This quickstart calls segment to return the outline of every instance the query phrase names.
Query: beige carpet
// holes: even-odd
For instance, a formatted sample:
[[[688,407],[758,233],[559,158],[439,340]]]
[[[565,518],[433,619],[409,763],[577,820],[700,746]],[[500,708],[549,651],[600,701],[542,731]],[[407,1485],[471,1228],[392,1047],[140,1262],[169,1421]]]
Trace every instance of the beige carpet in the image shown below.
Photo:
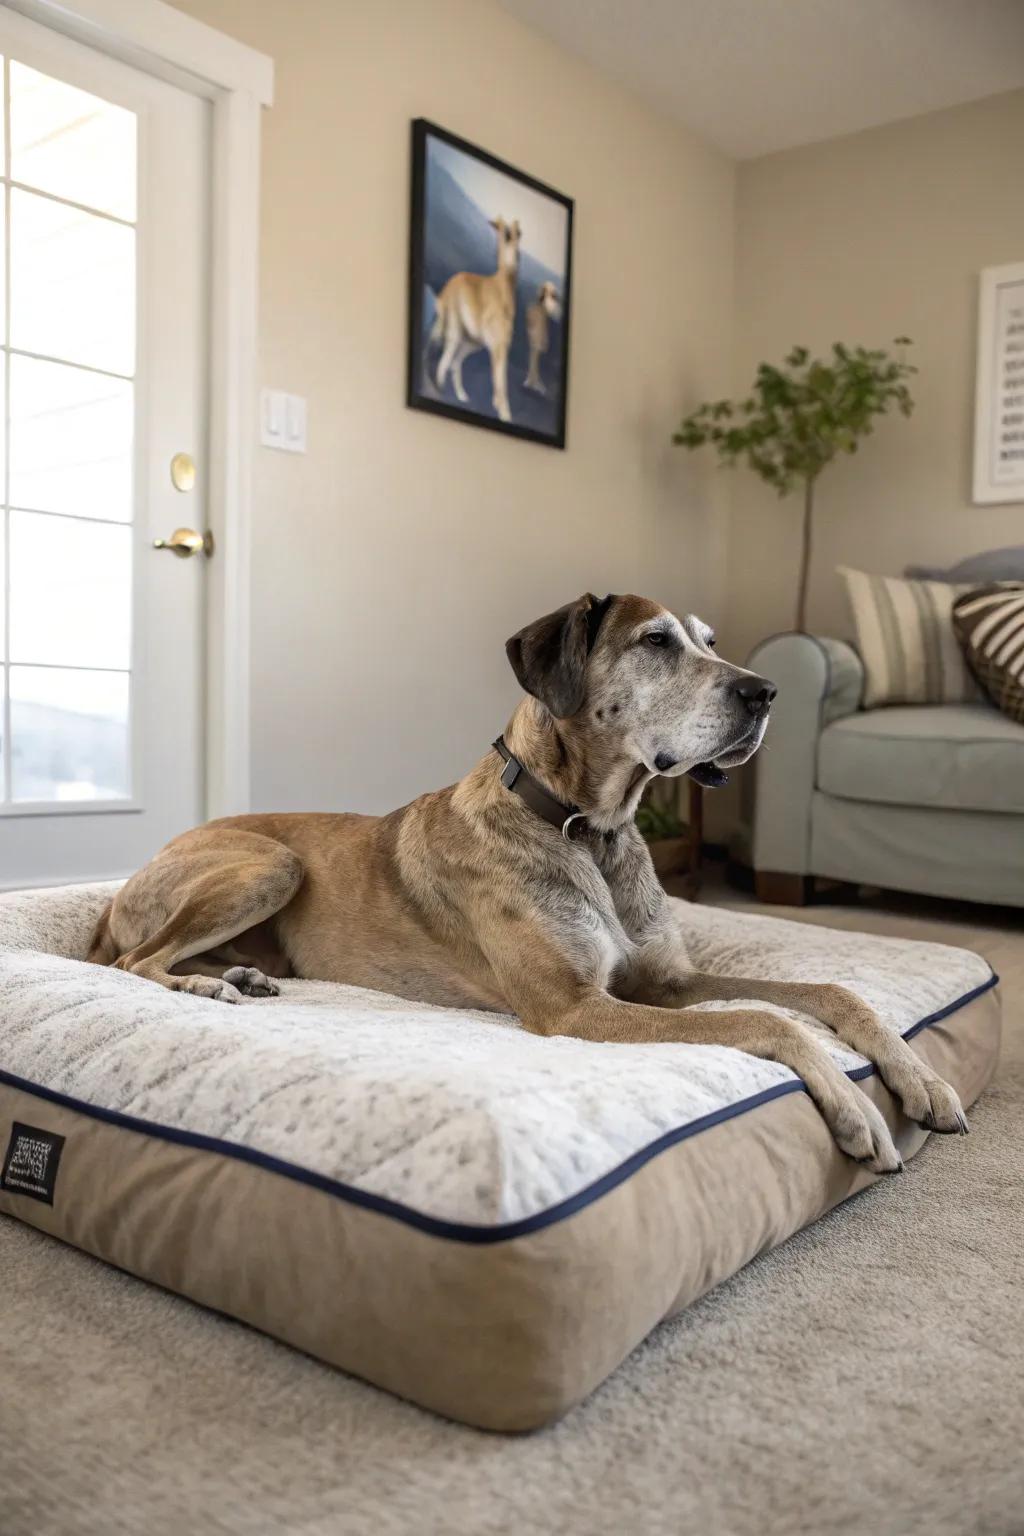
[[[204,1536],[207,1532],[333,1536],[479,1536],[566,1532],[589,1536],[833,1536],[1021,1536],[1024,1515],[1024,917],[935,911],[920,919],[903,910],[814,909],[813,921],[955,942],[980,949],[1002,974],[1007,1035],[997,1082],[975,1109],[968,1139],[933,1138],[900,1179],[886,1180],[746,1270],[650,1338],[590,1400],[556,1427],[528,1438],[509,1439],[455,1427],[0,1217],[0,1536]]]

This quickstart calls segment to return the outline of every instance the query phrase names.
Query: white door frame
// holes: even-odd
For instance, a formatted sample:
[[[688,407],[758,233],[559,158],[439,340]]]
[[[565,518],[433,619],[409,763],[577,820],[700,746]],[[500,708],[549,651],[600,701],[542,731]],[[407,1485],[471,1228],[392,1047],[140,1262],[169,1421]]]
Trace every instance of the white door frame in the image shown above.
[[[261,108],[273,104],[273,60],[158,0],[0,0],[9,9],[213,102],[211,232],[208,522],[214,533],[217,548],[208,568],[206,707],[206,816],[211,817],[248,811],[250,801],[250,540],[253,457],[255,446]]]

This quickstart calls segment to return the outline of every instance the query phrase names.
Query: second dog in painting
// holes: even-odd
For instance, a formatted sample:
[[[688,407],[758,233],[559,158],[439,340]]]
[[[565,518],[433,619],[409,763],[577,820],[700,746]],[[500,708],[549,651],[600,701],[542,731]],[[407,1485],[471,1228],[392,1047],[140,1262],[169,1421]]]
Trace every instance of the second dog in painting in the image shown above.
[[[542,394],[548,393],[540,371],[541,358],[549,351],[552,320],[558,321],[561,317],[561,306],[555,285],[549,280],[540,285],[535,302],[528,307],[526,318],[526,326],[530,352],[530,360],[524,386],[535,390]]]

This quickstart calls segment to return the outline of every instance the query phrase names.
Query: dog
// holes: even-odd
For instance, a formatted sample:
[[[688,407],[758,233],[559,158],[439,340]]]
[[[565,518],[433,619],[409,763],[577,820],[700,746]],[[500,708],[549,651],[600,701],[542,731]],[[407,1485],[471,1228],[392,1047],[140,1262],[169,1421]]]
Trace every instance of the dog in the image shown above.
[[[689,775],[713,787],[761,746],[776,689],[770,681],[718,657],[708,625],[636,596],[587,595],[521,629],[506,644],[509,661],[525,693],[503,735],[461,781],[383,816],[336,814],[253,814],[218,820],[176,838],[122,888],[100,920],[90,957],[175,990],[229,1003],[278,992],[275,978],[291,975],[357,985],[436,1005],[515,1013],[528,1031],[592,1041],[652,1044],[669,1041],[725,1045],[785,1064],[801,1077],[841,1150],[880,1175],[903,1167],[882,1115],[803,1023],[749,1003],[719,1011],[692,1007],[707,1000],[758,1000],[813,1015],[873,1062],[909,1118],[934,1131],[963,1132],[968,1128],[958,1098],[861,999],[838,985],[717,976],[693,970],[634,817],[643,790],[655,775]]]
[[[547,392],[539,371],[540,358],[549,350],[550,319],[560,320],[561,307],[555,285],[547,280],[539,286],[536,299],[526,310],[526,327],[529,350],[529,366],[523,385],[543,395]]]
[[[435,376],[438,389],[443,391],[449,370],[457,399],[464,404],[470,402],[462,381],[462,365],[467,357],[484,346],[489,351],[492,381],[492,404],[500,420],[511,422],[507,380],[508,356],[514,330],[521,233],[519,221],[506,222],[501,216],[489,221],[497,233],[498,246],[496,272],[486,275],[462,271],[452,276],[439,293],[435,318],[428,341],[428,347],[444,343]]]

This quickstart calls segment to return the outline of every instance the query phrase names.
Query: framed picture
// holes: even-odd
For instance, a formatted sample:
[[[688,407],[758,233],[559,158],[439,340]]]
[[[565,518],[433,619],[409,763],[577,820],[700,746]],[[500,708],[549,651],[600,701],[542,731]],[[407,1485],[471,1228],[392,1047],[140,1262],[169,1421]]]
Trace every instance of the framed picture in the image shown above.
[[[573,202],[562,194],[421,118],[412,124],[412,185],[407,400],[409,406],[559,448],[565,445],[571,281]]]
[[[976,503],[1024,501],[1024,263],[982,270],[980,284],[973,499]]]

